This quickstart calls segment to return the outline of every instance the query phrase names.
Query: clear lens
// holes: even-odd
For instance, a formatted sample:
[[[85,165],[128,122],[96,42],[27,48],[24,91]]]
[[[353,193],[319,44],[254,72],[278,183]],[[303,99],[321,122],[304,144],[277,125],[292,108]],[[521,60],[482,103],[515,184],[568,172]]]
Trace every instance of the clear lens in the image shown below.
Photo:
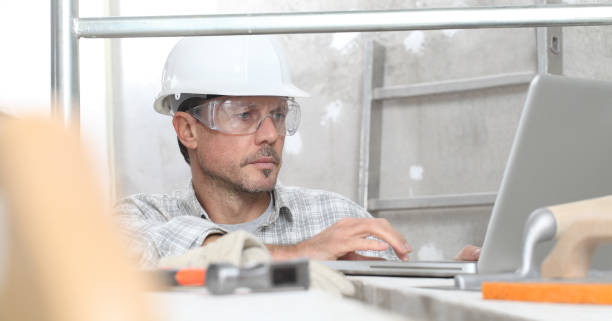
[[[212,127],[214,127],[210,121],[213,118],[209,116],[211,110],[208,103],[204,103],[204,104],[196,106],[188,111],[191,115],[203,124],[212,129],[215,129]]]
[[[242,135],[252,134],[257,131],[265,119],[269,117],[272,121],[278,134],[281,135],[292,135],[296,132],[300,122],[300,105],[291,98],[271,97],[240,97],[226,98],[220,97],[220,98],[205,102],[205,103],[192,109],[191,114],[201,122],[213,130],[217,130],[227,134]]]
[[[285,123],[286,131],[286,135],[289,136],[295,134],[299,126],[301,118],[301,112],[299,104],[292,99],[288,99],[288,111]]]

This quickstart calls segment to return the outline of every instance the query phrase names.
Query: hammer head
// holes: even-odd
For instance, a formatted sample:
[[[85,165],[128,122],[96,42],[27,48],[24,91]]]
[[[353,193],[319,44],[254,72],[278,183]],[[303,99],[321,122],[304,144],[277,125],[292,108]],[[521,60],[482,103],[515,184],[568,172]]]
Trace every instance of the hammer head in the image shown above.
[[[206,279],[206,285],[210,293],[215,294],[232,294],[238,289],[247,289],[254,292],[267,291],[297,289],[308,289],[310,283],[308,261],[304,259],[303,260],[264,263],[242,268],[229,264],[212,264],[207,268]]]

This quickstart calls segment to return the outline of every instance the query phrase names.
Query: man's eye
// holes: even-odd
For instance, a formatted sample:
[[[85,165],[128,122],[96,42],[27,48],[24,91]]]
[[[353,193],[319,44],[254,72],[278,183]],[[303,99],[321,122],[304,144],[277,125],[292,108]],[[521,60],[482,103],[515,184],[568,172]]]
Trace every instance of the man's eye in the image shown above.
[[[272,114],[273,118],[277,120],[281,120],[285,118],[286,116],[286,114],[282,112],[277,112]]]
[[[243,112],[241,113],[235,114],[235,117],[241,120],[248,120],[251,116],[251,112]]]

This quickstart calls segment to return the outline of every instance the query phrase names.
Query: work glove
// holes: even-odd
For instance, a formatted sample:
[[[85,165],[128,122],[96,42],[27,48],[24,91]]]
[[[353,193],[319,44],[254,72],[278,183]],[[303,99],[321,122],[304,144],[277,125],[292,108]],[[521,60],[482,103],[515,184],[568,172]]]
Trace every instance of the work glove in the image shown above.
[[[240,267],[246,267],[255,265],[261,263],[272,262],[272,257],[264,244],[253,235],[244,231],[236,231],[227,234],[215,241],[205,246],[192,249],[178,256],[166,257],[161,260],[158,266],[162,268],[182,269],[183,268],[207,268],[210,263],[228,263]],[[309,260],[310,286],[313,288],[320,289],[330,293],[347,296],[353,296],[355,293],[355,287],[343,274],[328,267],[318,262]]]

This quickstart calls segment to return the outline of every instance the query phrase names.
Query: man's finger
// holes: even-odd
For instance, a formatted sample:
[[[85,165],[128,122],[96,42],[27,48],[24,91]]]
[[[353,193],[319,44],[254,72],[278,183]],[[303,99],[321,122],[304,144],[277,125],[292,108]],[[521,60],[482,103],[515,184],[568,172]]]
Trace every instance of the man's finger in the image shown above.
[[[343,248],[345,248],[347,253],[358,251],[383,251],[389,249],[389,244],[376,240],[361,238],[356,238],[348,242],[347,242]]]
[[[385,259],[380,257],[373,257],[361,255],[355,252],[349,252],[343,256],[338,258],[338,260],[370,260],[385,261]]]
[[[356,239],[354,245],[355,243],[354,249],[357,250],[362,250],[383,251],[388,249],[389,248],[389,244],[377,240],[369,239]]]
[[[411,249],[404,237],[398,232],[384,219],[363,219],[357,227],[357,233],[358,233],[364,236],[374,236],[388,243],[394,250],[399,258],[404,261],[408,260],[408,255],[411,251]]]
[[[472,261],[478,261],[481,249],[482,248],[472,245],[467,245],[459,252],[455,258],[455,260]]]

